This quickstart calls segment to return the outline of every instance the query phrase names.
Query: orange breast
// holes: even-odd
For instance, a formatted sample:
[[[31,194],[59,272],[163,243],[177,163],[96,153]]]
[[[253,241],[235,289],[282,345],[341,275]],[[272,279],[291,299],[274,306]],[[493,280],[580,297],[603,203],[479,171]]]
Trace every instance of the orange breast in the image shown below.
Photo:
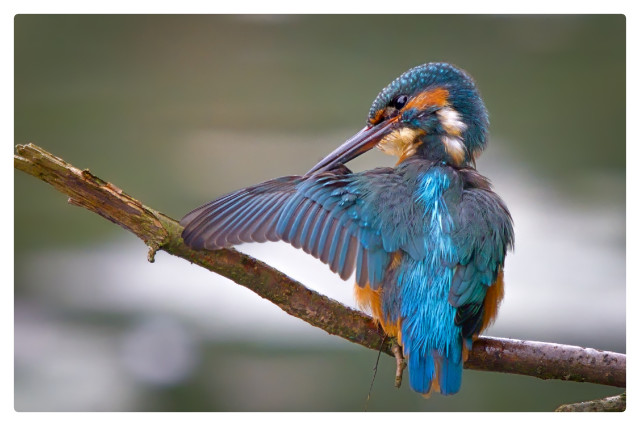
[[[499,306],[504,296],[504,289],[503,272],[501,269],[498,273],[496,281],[488,288],[483,305],[484,311],[483,319],[481,329],[479,333],[471,337],[473,342],[476,340],[480,332],[485,329],[494,322],[497,316]],[[472,349],[465,344],[463,346],[463,359],[465,362],[468,358],[469,352]]]
[[[483,330],[493,323],[497,315],[499,306],[504,296],[504,291],[503,270],[501,269],[498,273],[496,281],[488,288],[484,303],[484,313],[482,327]]]
[[[369,283],[365,287],[361,287],[356,284],[354,287],[354,292],[357,303],[362,310],[370,312],[373,318],[380,324],[386,335],[397,338],[400,342],[400,320],[393,322],[387,320],[384,315],[382,309],[382,301],[381,297],[382,287],[375,290],[370,288]]]
[[[373,317],[380,325],[386,334],[397,339],[401,343],[401,323],[400,319],[394,322],[389,320],[385,316],[382,309],[382,292],[384,291],[382,285],[373,291],[368,283],[365,287],[361,287],[356,284],[354,287],[354,293],[357,304],[362,310],[370,312]],[[397,268],[401,261],[403,255],[399,252],[394,252],[389,268],[393,269]]]

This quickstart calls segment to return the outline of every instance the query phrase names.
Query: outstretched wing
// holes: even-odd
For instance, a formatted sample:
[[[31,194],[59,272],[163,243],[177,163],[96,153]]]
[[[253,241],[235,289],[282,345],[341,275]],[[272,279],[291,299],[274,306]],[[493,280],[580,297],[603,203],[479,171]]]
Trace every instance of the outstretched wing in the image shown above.
[[[463,337],[468,338],[478,333],[482,328],[484,312],[484,301],[488,290],[496,281],[503,266],[506,252],[513,244],[513,230],[511,216],[502,200],[486,184],[486,188],[464,189],[462,197],[454,215],[454,229],[452,239],[458,253],[458,262],[453,277],[449,297],[450,304],[457,308],[455,324],[461,326]]]
[[[280,178],[237,191],[206,204],[186,215],[180,222],[185,228],[182,235],[185,243],[194,248],[213,250],[245,242],[286,241],[328,264],[333,271],[346,280],[356,269],[356,281],[361,287],[368,283],[375,289],[381,283],[392,252],[402,249],[416,257],[424,256],[424,244],[415,243],[409,229],[404,233],[394,233],[393,220],[398,220],[410,213],[395,209],[397,218],[387,217],[382,207],[392,202],[412,208],[413,204],[401,177],[393,169],[385,168],[353,174],[343,166],[334,170],[305,178],[294,176]]]
[[[295,192],[295,186],[301,179],[295,175],[276,179],[254,186],[242,189],[210,202],[192,211],[183,217],[179,224],[184,226],[182,237],[186,244],[196,249],[205,249],[214,250],[245,242],[255,242],[278,241],[274,226],[278,219],[282,207]]]

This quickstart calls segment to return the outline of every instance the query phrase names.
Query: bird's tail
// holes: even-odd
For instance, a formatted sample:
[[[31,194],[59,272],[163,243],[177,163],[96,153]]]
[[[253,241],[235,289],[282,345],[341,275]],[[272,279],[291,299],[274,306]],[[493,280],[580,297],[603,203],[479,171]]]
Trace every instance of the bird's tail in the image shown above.
[[[458,392],[461,386],[463,362],[460,352],[455,353],[448,356],[441,355],[437,350],[432,350],[422,356],[418,354],[408,355],[408,371],[411,388],[415,391],[429,396],[434,391],[438,392],[444,395],[454,394]]]

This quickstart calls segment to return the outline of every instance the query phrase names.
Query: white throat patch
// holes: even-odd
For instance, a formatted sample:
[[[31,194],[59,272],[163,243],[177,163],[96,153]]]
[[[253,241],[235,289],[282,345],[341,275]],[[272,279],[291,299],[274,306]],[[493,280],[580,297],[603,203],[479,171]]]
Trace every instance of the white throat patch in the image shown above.
[[[458,164],[462,164],[465,158],[466,150],[462,136],[462,133],[467,129],[467,125],[462,120],[459,112],[452,108],[448,107],[444,107],[436,112],[440,122],[447,134],[441,138],[447,154]]]
[[[467,128],[467,126],[462,120],[459,112],[454,109],[450,107],[444,107],[439,110],[436,113],[442,125],[446,132],[453,136],[460,136]]]

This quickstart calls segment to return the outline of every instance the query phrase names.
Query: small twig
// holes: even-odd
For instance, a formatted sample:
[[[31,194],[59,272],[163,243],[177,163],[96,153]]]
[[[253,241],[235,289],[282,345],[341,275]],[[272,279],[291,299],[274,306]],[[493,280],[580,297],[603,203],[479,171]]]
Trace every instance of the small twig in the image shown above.
[[[374,364],[373,375],[368,394],[366,399],[364,411],[366,412],[367,411],[368,403],[370,399],[372,392],[373,387],[377,373],[381,354],[385,343],[386,337],[387,336],[383,336],[382,342],[379,350],[378,353],[375,365]]]
[[[71,203],[88,209],[121,226],[141,238],[154,251],[159,249],[183,258],[230,279],[274,303],[286,312],[328,332],[377,351],[381,346],[384,352],[392,356],[391,343],[385,343],[374,321],[369,317],[311,290],[280,272],[261,262],[235,250],[195,251],[185,245],[181,237],[182,227],[173,219],[144,205],[115,186],[91,174],[87,169],[83,172],[34,144],[16,146],[18,155],[14,155],[14,167],[50,184],[59,191],[69,196]],[[622,354],[557,344],[485,337],[476,340],[464,368],[528,375],[541,378],[591,382],[620,387],[626,387],[626,356]]]
[[[601,399],[571,404],[562,405],[555,410],[557,412],[621,412],[626,410],[626,392],[619,395]]]
[[[150,245],[148,250],[147,259],[149,263],[154,263],[155,261],[155,253],[156,255],[157,251],[159,248],[158,246]]]

